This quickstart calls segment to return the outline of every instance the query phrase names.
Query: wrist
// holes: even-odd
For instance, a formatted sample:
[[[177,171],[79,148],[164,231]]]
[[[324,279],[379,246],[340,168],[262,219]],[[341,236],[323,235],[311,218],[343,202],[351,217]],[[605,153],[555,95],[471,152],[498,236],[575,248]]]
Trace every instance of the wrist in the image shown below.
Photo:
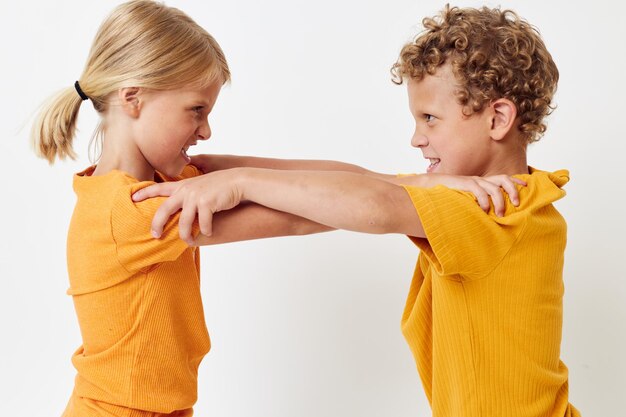
[[[247,191],[248,187],[247,187],[253,176],[251,172],[255,168],[241,167],[236,167],[234,168],[230,168],[228,172],[231,172],[232,178],[231,183],[234,189],[239,197],[240,201],[249,201],[249,196]]]

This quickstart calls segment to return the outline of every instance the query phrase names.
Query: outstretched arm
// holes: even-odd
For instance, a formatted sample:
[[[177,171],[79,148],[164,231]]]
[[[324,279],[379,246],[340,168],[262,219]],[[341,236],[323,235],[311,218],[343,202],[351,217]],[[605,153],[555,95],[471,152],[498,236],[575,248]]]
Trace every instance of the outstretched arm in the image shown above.
[[[212,232],[210,236],[198,235],[197,245],[209,245],[274,237],[304,235],[329,231],[333,229],[292,214],[278,211],[255,204],[248,204],[244,203],[230,210],[217,213],[213,216]]]
[[[523,181],[504,175],[492,177],[461,177],[442,174],[429,174],[402,176],[392,175],[375,172],[356,165],[338,161],[328,160],[280,159],[248,156],[228,155],[200,154],[192,157],[192,163],[205,173],[221,170],[243,167],[283,170],[330,171],[342,171],[355,173],[400,185],[404,184],[427,188],[442,184],[455,189],[472,192],[483,210],[488,211],[490,206],[490,197],[493,203],[496,214],[502,216],[505,208],[504,196],[502,190],[508,194],[514,205],[519,203],[515,184],[526,185]]]
[[[152,234],[158,238],[170,216],[180,210],[179,231],[181,238],[191,245],[209,244],[209,237],[213,236],[214,218],[220,213],[238,206],[241,202],[254,202],[279,212],[289,213],[294,217],[307,219],[321,231],[339,228],[372,233],[385,233],[394,232],[422,236],[423,232],[416,213],[407,194],[400,186],[355,173],[332,171],[290,171],[253,168],[236,168],[212,173],[179,181],[156,184],[137,191],[133,196],[133,200],[138,201],[157,196],[170,196],[156,212],[152,224]],[[197,217],[201,235],[196,240],[192,233],[192,226]],[[265,235],[277,236],[274,225],[267,222]],[[401,214],[408,217],[400,221]],[[409,226],[406,231],[400,224]]]
[[[191,157],[191,163],[205,173],[228,169],[248,167],[249,168],[259,168],[285,170],[335,171],[343,171],[374,175],[375,173],[359,166],[352,164],[337,161],[327,160],[284,159],[234,155],[200,154]]]
[[[290,171],[253,168],[238,168],[218,172],[173,183],[157,184],[137,192],[133,197],[136,201],[159,195],[171,196],[156,213],[153,222],[153,231],[159,236],[163,226],[171,214],[182,209],[180,220],[180,232],[183,239],[191,244],[196,243],[191,233],[191,226],[197,215],[202,235],[211,236],[213,214],[236,206],[243,201],[251,201],[270,208],[294,214],[330,227],[369,233],[399,233],[420,237],[426,237],[421,223],[406,191],[399,185],[368,176],[349,172],[327,171]],[[473,178],[450,177],[460,184],[464,181],[470,184],[477,183]],[[499,186],[495,185],[497,195],[501,193]]]

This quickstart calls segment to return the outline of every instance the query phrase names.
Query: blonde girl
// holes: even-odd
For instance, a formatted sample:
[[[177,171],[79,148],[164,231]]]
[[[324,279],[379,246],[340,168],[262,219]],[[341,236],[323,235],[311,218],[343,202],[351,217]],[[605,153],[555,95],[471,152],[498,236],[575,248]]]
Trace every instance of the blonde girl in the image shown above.
[[[197,176],[203,172],[189,163],[188,148],[211,136],[208,118],[223,84],[230,80],[230,72],[224,55],[216,40],[181,11],[152,1],[131,1],[117,7],[102,24],[95,38],[84,70],[78,81],[53,97],[43,108],[33,128],[32,136],[37,153],[52,163],[58,158],[76,157],[72,145],[77,117],[82,103],[89,100],[101,117],[98,133],[102,140],[102,152],[98,163],[76,174],[72,180],[77,200],[69,228],[67,251],[70,287],[68,292],[73,298],[83,341],[71,359],[77,371],[74,390],[63,416],[190,416],[197,397],[197,368],[210,347],[200,294],[199,251],[179,238],[178,218],[168,223],[161,239],[153,239],[150,233],[151,219],[161,202],[159,198],[135,204],[130,197],[136,191],[151,184]],[[306,220],[253,204],[227,212],[217,219],[213,235],[202,244],[219,243],[272,236],[310,233],[329,229]]]

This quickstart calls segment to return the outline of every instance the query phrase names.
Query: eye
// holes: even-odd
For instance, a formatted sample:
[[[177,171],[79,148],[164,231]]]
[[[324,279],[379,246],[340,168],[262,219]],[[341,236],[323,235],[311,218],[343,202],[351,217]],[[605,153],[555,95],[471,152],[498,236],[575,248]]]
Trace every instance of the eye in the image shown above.
[[[196,106],[191,109],[194,113],[201,114],[203,112],[204,108],[204,106]]]
[[[435,118],[436,117],[430,114],[424,114],[424,118],[427,123],[428,123],[434,120]]]

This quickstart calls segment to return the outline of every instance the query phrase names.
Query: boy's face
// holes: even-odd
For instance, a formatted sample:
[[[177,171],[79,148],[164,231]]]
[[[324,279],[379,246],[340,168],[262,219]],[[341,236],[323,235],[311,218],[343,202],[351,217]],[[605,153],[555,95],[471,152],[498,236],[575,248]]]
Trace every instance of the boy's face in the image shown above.
[[[489,175],[493,172],[493,160],[495,142],[490,137],[491,119],[487,112],[477,112],[468,117],[463,114],[463,108],[457,101],[455,94],[456,81],[449,64],[443,64],[434,75],[428,75],[420,81],[408,80],[409,107],[416,123],[415,130],[411,142],[412,146],[420,148],[425,158],[430,161],[427,173],[441,173],[457,175],[484,176]]]

